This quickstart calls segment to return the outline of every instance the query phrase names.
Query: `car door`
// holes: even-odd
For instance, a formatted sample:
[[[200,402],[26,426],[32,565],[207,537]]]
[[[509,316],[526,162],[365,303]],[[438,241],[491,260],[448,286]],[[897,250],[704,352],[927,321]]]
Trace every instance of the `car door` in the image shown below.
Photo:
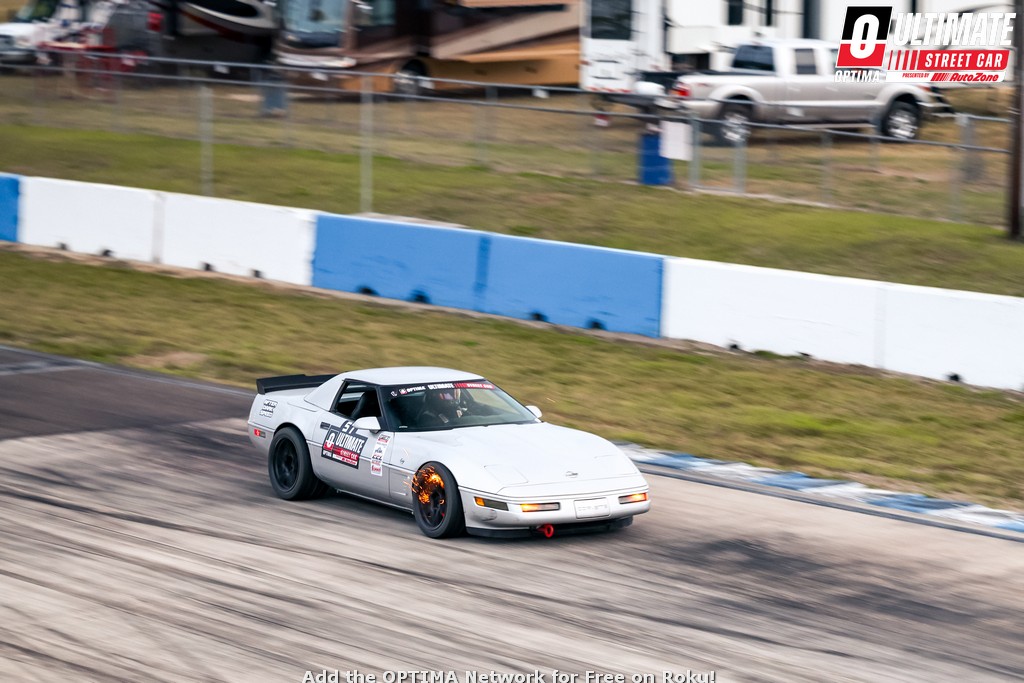
[[[829,120],[837,122],[865,122],[874,120],[879,114],[877,96],[885,76],[877,69],[863,69],[853,70],[860,78],[856,80],[835,80],[835,65],[838,52],[838,48],[833,48],[828,51],[829,70],[831,81],[828,96],[830,105],[829,110]]]
[[[330,411],[321,411],[310,448],[315,471],[320,478],[339,489],[381,500],[388,499],[387,479],[385,472],[393,433],[385,429],[384,418],[381,414],[378,387],[361,382],[345,381]],[[355,421],[363,417],[376,417],[382,426],[382,430],[373,432],[355,427]]]
[[[787,122],[816,122],[828,119],[829,98],[830,88],[833,84],[831,75],[819,61],[819,51],[809,46],[799,46],[791,49],[789,57],[791,59],[792,75],[786,82],[785,107],[783,117]]]

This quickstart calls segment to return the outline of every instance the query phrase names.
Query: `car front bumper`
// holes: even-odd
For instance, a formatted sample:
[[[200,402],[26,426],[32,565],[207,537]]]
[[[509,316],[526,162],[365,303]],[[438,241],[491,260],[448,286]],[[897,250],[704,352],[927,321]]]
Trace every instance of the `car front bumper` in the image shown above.
[[[467,529],[470,534],[493,536],[526,535],[550,524],[555,534],[561,531],[615,528],[628,525],[632,517],[650,511],[648,486],[634,486],[625,489],[568,495],[527,498],[510,498],[466,490],[460,490]],[[523,511],[522,506],[529,503],[558,504],[558,510]],[[624,497],[639,493],[648,494],[647,499],[640,502],[619,502]],[[484,498],[485,505],[478,504],[476,498]],[[504,505],[508,509],[497,509],[493,504]]]

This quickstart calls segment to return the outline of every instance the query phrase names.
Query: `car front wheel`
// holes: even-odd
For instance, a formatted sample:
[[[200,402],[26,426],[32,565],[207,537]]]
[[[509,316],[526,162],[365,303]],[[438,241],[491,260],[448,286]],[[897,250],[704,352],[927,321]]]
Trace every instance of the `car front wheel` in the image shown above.
[[[460,535],[465,531],[465,521],[459,489],[454,477],[448,469],[441,464],[432,462],[424,465],[417,471],[412,483],[413,505],[414,516],[421,531],[430,538],[448,538]]]

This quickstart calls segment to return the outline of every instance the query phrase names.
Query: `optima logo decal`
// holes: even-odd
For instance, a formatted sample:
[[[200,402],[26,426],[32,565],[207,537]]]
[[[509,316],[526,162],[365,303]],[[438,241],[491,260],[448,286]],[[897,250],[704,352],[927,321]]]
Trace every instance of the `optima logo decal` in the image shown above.
[[[883,79],[890,82],[992,82],[1003,81],[1009,62],[1011,40],[1010,36],[1015,24],[1016,13],[981,12],[969,13],[894,13],[888,6],[859,6],[848,8],[837,58],[835,81],[879,81]]]

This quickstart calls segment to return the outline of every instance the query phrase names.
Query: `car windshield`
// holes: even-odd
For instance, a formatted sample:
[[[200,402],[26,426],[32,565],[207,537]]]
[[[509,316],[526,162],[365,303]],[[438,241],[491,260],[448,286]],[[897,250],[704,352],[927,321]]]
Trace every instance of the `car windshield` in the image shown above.
[[[486,380],[392,386],[383,388],[384,408],[389,422],[399,431],[431,431],[473,426],[487,426],[536,422],[537,417],[531,412],[502,390]]]

